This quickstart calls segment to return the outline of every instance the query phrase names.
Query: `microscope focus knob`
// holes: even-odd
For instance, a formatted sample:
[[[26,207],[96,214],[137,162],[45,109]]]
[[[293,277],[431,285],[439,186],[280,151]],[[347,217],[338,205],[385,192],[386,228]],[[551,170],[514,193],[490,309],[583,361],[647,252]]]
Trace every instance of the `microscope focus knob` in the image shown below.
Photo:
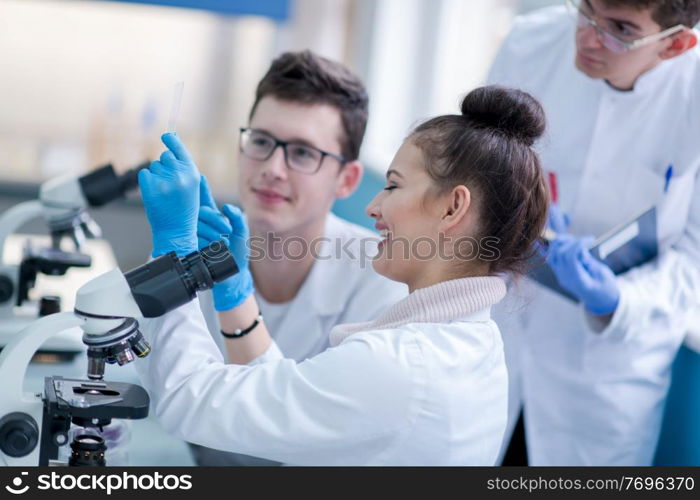
[[[61,308],[61,298],[58,296],[44,296],[40,298],[39,309],[39,316],[41,317],[60,312]]]
[[[0,450],[5,454],[11,457],[20,457],[25,456],[32,452],[38,443],[39,432],[38,427],[35,421],[30,415],[24,413],[17,412],[6,415],[0,420]]]
[[[14,289],[14,285],[12,280],[8,276],[4,275],[0,275],[0,303],[3,303],[9,300],[13,297]]]

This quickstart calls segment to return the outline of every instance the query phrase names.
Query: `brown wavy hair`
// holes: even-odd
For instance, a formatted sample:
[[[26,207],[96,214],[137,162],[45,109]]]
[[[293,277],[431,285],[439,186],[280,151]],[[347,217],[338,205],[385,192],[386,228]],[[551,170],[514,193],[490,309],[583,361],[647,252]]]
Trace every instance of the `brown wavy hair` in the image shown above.
[[[549,199],[547,186],[539,158],[532,146],[545,130],[545,117],[543,109],[537,100],[523,91],[497,86],[486,86],[474,90],[465,96],[461,104],[461,115],[443,115],[429,120],[416,127],[408,138],[422,151],[427,171],[434,182],[438,194],[447,192],[458,185],[465,185],[470,189],[472,201],[479,211],[480,217],[477,239],[490,238],[498,252],[496,259],[485,259],[480,255],[481,260],[488,262],[490,273],[524,273],[534,252],[534,244],[541,234],[546,223]]]

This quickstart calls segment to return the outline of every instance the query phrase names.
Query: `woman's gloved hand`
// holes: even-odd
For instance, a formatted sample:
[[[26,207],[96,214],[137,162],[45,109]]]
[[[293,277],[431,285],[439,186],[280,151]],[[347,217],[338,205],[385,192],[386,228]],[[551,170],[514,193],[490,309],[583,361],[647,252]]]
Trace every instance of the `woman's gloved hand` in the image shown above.
[[[151,228],[153,244],[152,256],[157,257],[173,250],[181,257],[197,250],[197,220],[199,208],[199,190],[200,174],[189,153],[176,134],[166,133],[160,138],[168,149],[161,154],[160,160],[152,162],[148,169],[144,169],[139,172],[138,179],[146,214]]]
[[[239,269],[238,273],[222,282],[215,284],[213,288],[214,303],[216,311],[224,311],[237,307],[247,299],[254,291],[253,282],[248,263],[248,245],[249,231],[242,212],[239,208],[227,204],[219,211],[211,193],[206,178],[202,174],[200,184],[200,201],[199,218],[197,226],[197,232],[199,248],[203,248],[213,242],[223,240],[228,247]]]

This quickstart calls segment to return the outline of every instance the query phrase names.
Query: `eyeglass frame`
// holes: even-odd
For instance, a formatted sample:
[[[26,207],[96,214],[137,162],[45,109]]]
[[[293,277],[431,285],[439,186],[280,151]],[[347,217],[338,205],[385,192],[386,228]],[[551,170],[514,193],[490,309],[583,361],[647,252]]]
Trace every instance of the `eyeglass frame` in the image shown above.
[[[567,4],[576,11],[577,15],[585,20],[589,26],[593,26],[596,31],[599,40],[605,47],[614,52],[623,54],[650,44],[682,31],[685,27],[682,23],[675,26],[666,29],[658,33],[645,36],[629,42],[622,40],[602,27],[593,19],[581,10],[580,5],[584,0],[578,0],[578,5],[576,5],[575,0],[566,0]],[[606,45],[600,37],[602,34],[607,35],[620,44],[625,50],[617,52]]]
[[[344,156],[335,154],[321,149],[306,143],[295,141],[285,141],[281,140],[267,132],[248,127],[239,127],[239,151],[247,157],[259,161],[267,161],[273,155],[277,148],[282,147],[286,167],[293,171],[309,175],[315,175],[320,169],[326,156],[336,159],[342,166],[349,162]],[[307,172],[290,166],[288,158],[287,146],[291,144],[302,146],[316,151],[320,153],[321,157],[316,168],[313,172]],[[242,138],[243,134],[253,132],[264,135],[270,138],[275,143],[273,147],[265,158],[252,158],[243,151],[243,143]]]

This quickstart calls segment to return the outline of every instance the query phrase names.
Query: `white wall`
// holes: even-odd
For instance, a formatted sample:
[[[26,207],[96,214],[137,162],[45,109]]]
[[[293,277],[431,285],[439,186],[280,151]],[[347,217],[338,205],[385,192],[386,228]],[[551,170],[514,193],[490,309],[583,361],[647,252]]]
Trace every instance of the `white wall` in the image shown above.
[[[410,129],[420,121],[435,115],[459,112],[460,97],[483,82],[492,59],[514,16],[515,6],[512,0],[361,0],[367,10],[373,10],[370,23],[355,26],[355,37],[367,36],[368,46],[363,52],[365,59],[361,63],[371,99],[369,124],[362,158],[368,166],[382,172],[386,170],[395,152]]]
[[[44,179],[66,171],[85,171],[110,160],[120,169],[162,152],[159,137],[168,122],[174,83],[184,79],[185,87],[177,129],[197,158],[199,167],[213,178],[217,190],[234,191],[238,128],[246,123],[256,84],[267,68],[272,57],[284,51],[309,48],[325,56],[345,63],[365,80],[371,97],[370,120],[362,157],[367,165],[383,173],[408,130],[418,121],[437,114],[456,112],[460,96],[481,83],[490,63],[518,8],[528,9],[554,0],[311,0],[292,0],[291,19],[280,25],[261,17],[224,17],[197,10],[96,1],[56,0],[0,0],[0,179],[27,180]]]
[[[185,87],[177,129],[180,134],[189,139],[188,145],[203,156],[204,163],[216,163],[213,152],[232,150],[236,137],[223,138],[235,128],[229,125],[240,117],[240,109],[251,97],[255,83],[263,73],[271,56],[276,27],[273,22],[260,18],[224,18],[203,11],[103,2],[74,1],[4,0],[0,3],[0,150],[0,175],[17,179],[47,178],[60,170],[82,171],[109,160],[124,168],[148,156],[157,155],[162,149],[158,137],[167,126],[175,81],[184,80]]]

